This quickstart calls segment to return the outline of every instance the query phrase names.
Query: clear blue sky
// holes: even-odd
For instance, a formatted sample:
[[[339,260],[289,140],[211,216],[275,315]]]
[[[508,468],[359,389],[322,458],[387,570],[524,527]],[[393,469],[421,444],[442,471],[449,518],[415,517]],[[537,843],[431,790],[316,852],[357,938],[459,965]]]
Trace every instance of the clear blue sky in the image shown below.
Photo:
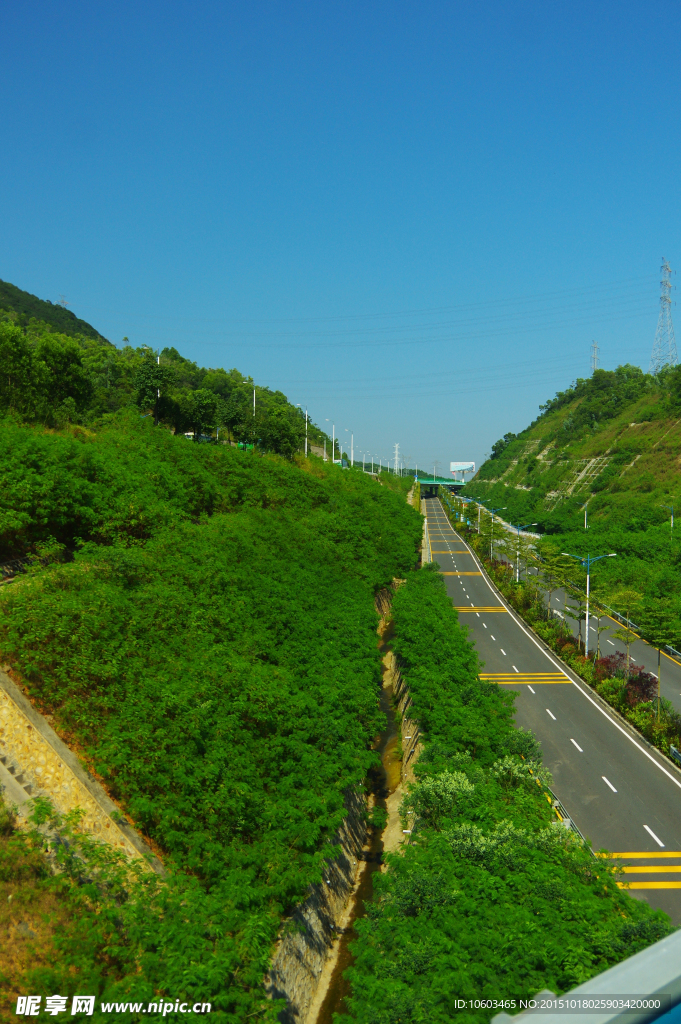
[[[233,367],[305,404],[316,421],[355,429],[356,448],[387,456],[395,442],[420,465],[482,457],[499,435],[524,428],[545,399],[589,370],[589,346],[596,338],[605,368],[629,360],[647,368],[657,319],[660,256],[681,268],[679,205],[679,87],[681,8],[673,3],[403,2],[117,2],[27,2],[4,6],[1,19],[3,136],[0,277],[54,302],[63,294],[72,309],[116,343],[126,334],[134,344],[172,345],[204,365]]]

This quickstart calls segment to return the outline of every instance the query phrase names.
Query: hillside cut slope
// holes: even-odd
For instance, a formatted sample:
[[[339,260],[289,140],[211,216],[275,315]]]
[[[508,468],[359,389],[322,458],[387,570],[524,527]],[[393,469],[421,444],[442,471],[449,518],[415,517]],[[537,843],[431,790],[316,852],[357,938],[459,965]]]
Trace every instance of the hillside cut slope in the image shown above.
[[[610,585],[629,584],[640,586],[650,595],[674,597],[680,583],[676,549],[671,542],[670,514],[678,491],[681,450],[681,368],[666,368],[655,377],[627,364],[612,371],[597,370],[590,378],[578,381],[541,407],[541,415],[519,435],[508,434],[494,445],[492,455],[462,492],[466,496],[485,499],[490,506],[503,508],[502,517],[519,525],[536,522],[538,532],[554,536],[556,549],[570,543],[579,554],[585,545],[584,517],[586,505],[590,554],[600,553],[600,546],[619,555],[601,570]]]

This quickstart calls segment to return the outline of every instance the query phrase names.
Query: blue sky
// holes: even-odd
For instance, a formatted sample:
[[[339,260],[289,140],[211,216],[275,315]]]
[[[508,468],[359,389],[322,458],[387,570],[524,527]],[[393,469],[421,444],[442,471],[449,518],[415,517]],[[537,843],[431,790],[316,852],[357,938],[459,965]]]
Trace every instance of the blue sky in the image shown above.
[[[589,344],[597,339],[605,368],[628,360],[647,368],[657,319],[660,257],[681,268],[679,228],[679,4],[378,2],[109,3],[31,2],[4,6],[1,23],[3,44],[0,278],[70,307],[113,341],[174,346],[203,365],[235,367],[307,406],[316,422],[354,430],[356,450],[388,457],[395,442],[420,465],[482,458],[499,435],[526,427],[544,400],[589,370]]]

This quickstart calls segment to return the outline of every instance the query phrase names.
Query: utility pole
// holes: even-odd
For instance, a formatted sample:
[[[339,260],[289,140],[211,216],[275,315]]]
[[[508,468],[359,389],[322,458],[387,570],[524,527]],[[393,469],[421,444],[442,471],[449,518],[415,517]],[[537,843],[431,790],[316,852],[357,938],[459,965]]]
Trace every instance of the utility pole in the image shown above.
[[[306,405],[305,416],[305,456],[307,459],[308,451],[308,411]]]
[[[649,373],[655,374],[665,365],[676,366],[678,359],[674,331],[671,315],[671,269],[668,262],[663,258],[661,269],[662,278],[661,282],[660,307],[656,332],[650,362]]]
[[[595,370],[599,368],[599,346],[594,339],[591,346],[591,369],[592,375]]]

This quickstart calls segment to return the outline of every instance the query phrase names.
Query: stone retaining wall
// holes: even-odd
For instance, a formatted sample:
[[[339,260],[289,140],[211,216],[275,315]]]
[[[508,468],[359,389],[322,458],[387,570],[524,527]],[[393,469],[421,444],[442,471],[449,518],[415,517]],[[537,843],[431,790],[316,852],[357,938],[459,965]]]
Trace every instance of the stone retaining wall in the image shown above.
[[[120,813],[101,785],[86,772],[76,757],[6,673],[0,669],[0,782],[7,802],[15,806],[20,823],[26,821],[31,810],[31,800],[41,795],[48,798],[56,811],[63,815],[76,809],[84,811],[81,828],[131,858],[145,858],[153,870],[162,873],[163,867],[135,830],[126,821],[116,821],[112,816]]]

